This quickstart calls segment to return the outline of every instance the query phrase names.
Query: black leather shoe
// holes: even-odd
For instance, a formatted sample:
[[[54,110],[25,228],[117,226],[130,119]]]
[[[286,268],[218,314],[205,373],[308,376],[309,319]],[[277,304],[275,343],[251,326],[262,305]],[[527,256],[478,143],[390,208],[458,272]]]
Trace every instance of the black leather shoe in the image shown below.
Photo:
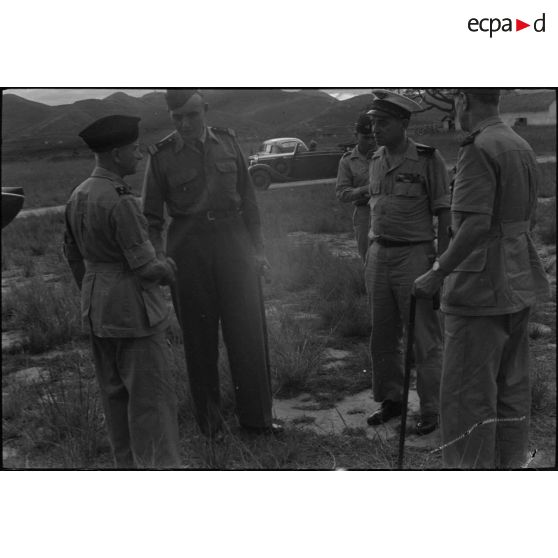
[[[367,418],[367,424],[371,426],[377,426],[383,424],[391,419],[401,415],[402,410],[402,406],[401,402],[397,401],[385,400],[382,404],[381,408]]]
[[[273,423],[268,427],[256,427],[252,426],[242,425],[242,428],[247,432],[252,434],[261,435],[278,435],[284,433],[284,427],[280,424],[275,422],[271,422]]]
[[[428,435],[438,428],[438,423],[437,418],[434,417],[421,419],[416,423],[416,434],[420,436]]]

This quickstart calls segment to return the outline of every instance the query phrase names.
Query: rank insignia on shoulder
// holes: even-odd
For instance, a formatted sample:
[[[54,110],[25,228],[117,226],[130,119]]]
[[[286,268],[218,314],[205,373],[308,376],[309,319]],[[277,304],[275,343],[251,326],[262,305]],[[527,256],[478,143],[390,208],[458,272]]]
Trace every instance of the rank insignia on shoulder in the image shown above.
[[[433,155],[436,150],[434,147],[423,144],[421,144],[417,143],[416,146],[418,154],[421,155],[429,156]]]
[[[480,130],[478,130],[470,134],[461,142],[460,146],[463,147],[473,143]]]
[[[115,186],[115,189],[118,195],[121,196],[131,194],[131,191],[129,187],[120,184]]]
[[[236,132],[231,128],[227,128],[215,127],[211,126],[211,130],[214,132],[219,133],[224,133],[234,137],[236,137]]]
[[[148,146],[148,151],[150,155],[154,155],[158,153],[161,149],[168,145],[170,145],[174,143],[176,136],[176,132],[173,132],[167,136],[154,144]]]

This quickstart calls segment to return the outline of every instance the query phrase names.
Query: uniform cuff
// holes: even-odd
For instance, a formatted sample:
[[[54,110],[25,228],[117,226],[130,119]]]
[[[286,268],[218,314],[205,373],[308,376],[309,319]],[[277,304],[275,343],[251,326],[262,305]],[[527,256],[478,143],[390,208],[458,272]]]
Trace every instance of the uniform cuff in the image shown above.
[[[144,265],[152,260],[156,257],[155,251],[151,242],[148,240],[140,244],[124,250],[124,255],[128,263],[129,267],[133,270]]]

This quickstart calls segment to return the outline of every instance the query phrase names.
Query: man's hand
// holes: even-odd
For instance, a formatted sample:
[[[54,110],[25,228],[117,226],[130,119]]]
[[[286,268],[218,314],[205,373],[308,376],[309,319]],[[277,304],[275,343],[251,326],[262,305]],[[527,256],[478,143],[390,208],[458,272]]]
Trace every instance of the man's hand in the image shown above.
[[[441,289],[445,276],[444,272],[431,270],[430,270],[416,279],[413,285],[412,292],[417,298],[432,299]]]
[[[256,269],[259,275],[264,277],[265,281],[269,283],[270,279],[271,265],[263,253],[256,253],[255,257]]]
[[[164,274],[160,282],[163,285],[170,285],[174,283],[176,279],[177,271],[177,266],[174,260],[170,257],[166,257],[163,263],[164,265]]]

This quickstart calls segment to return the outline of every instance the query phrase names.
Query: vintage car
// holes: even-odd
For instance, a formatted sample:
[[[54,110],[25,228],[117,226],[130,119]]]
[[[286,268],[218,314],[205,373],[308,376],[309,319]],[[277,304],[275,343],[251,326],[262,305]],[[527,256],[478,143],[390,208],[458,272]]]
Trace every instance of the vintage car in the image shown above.
[[[3,228],[9,224],[16,216],[22,208],[24,200],[24,195],[23,188],[17,187],[1,187],[2,197],[2,221],[1,226]]]
[[[304,142],[297,138],[276,138],[265,141],[256,154],[249,157],[249,171],[256,188],[264,190],[268,188],[272,182],[280,182],[310,180],[336,177],[339,161],[344,152],[343,148],[322,151],[309,149]]]

